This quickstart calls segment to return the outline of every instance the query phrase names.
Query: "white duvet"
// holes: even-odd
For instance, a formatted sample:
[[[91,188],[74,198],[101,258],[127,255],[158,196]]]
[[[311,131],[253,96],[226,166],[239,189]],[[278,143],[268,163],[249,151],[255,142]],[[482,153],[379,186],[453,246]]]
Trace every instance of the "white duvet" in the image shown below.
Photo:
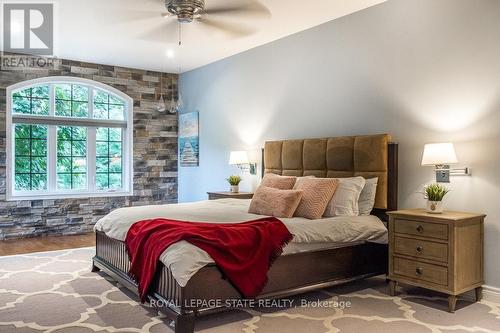
[[[184,221],[230,223],[250,221],[264,216],[248,213],[250,200],[230,199],[221,199],[199,202],[153,206],[131,207],[117,209],[99,220],[93,230],[104,232],[109,237],[123,241],[131,225],[138,221],[160,217]],[[304,251],[309,245],[313,248],[338,245],[349,243],[369,241],[379,243],[387,243],[387,230],[383,223],[375,216],[357,216],[355,217],[335,217],[316,220],[310,220],[303,218],[280,218],[294,237],[284,250],[284,255],[297,252]],[[181,241],[168,247],[160,257],[161,262],[169,268],[173,276],[180,286],[185,286],[191,277],[200,269],[213,261],[206,252],[187,242]]]

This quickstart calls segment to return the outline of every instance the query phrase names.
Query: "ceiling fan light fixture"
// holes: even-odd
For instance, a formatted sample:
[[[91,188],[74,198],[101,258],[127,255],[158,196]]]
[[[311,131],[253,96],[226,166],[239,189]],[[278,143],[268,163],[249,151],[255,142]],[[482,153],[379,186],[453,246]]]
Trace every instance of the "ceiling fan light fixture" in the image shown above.
[[[188,23],[192,22],[195,18],[200,16],[204,8],[205,4],[205,0],[165,0],[165,4],[166,8],[171,14],[176,15],[179,22],[182,23]]]

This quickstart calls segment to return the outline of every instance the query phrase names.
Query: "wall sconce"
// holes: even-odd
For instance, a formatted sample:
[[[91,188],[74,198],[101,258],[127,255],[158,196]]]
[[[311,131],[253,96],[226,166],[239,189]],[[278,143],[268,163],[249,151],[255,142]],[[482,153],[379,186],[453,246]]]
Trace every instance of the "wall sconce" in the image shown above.
[[[436,182],[450,182],[449,175],[465,175],[470,176],[471,174],[469,168],[453,169],[450,168],[450,164],[456,164],[458,162],[453,143],[436,143],[432,144],[425,144],[422,160],[422,166],[434,166],[436,174]]]
[[[235,165],[239,168],[244,171],[248,171],[251,175],[256,175],[257,168],[257,164],[255,163],[251,163],[249,162],[248,153],[245,151],[232,151],[230,154],[229,164],[231,165]]]

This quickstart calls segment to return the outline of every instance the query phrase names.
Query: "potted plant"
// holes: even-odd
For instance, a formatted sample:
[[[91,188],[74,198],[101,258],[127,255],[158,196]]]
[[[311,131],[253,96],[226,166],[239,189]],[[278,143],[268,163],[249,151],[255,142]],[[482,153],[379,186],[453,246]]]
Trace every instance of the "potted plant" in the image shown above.
[[[231,193],[238,193],[239,191],[239,183],[241,182],[242,178],[239,176],[235,175],[232,175],[228,177],[227,180],[230,185],[230,189]]]
[[[444,197],[449,191],[446,187],[436,183],[424,186],[424,194],[427,201],[427,205],[426,210],[430,213],[434,213],[438,214],[443,212],[443,206],[442,201]]]

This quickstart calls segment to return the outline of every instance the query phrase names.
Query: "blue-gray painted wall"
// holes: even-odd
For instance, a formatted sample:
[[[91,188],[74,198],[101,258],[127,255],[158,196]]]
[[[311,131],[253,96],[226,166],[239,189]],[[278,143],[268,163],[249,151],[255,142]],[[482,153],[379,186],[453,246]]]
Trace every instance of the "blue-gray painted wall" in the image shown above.
[[[448,209],[477,211],[487,213],[486,228],[486,283],[500,288],[500,266],[495,256],[500,250],[500,205],[496,202],[500,194],[500,130],[500,0],[390,0],[384,3],[186,73],[180,76],[180,89],[185,105],[183,112],[200,111],[200,167],[179,169],[179,199],[184,202],[206,199],[206,191],[226,189],[225,178],[238,170],[227,164],[230,150],[249,149],[258,152],[266,140],[334,136],[388,132],[400,143],[400,177],[399,200],[401,208],[424,206],[421,187],[433,179],[432,169],[419,166],[424,143],[454,141],[461,164],[472,168],[473,177],[452,177],[451,192],[444,203]],[[243,189],[252,188],[257,182],[257,177],[244,176]]]

